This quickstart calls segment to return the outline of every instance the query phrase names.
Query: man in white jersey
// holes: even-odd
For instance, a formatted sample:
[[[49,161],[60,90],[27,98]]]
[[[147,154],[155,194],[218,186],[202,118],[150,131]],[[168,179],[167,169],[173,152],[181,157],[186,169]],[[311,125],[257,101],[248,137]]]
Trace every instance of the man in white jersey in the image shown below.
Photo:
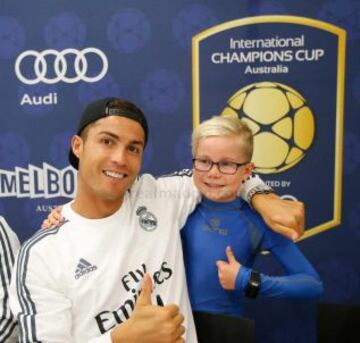
[[[181,243],[178,232],[199,200],[199,195],[188,174],[164,177],[156,179],[149,175],[137,177],[140,169],[143,150],[146,144],[148,132],[146,120],[141,110],[129,102],[113,98],[106,98],[92,103],[85,109],[77,134],[72,139],[72,148],[69,156],[70,162],[78,171],[78,188],[74,201],[64,206],[62,213],[64,219],[62,224],[53,229],[39,232],[23,245],[19,254],[11,287],[11,306],[19,321],[21,342],[135,342],[139,343],[184,342],[193,343],[197,342],[186,286]],[[248,189],[262,184],[259,178],[255,177],[247,182]],[[139,295],[144,274],[146,279],[143,292]],[[153,286],[150,300],[151,282]]]
[[[16,324],[16,319],[9,309],[9,294],[8,290],[11,277],[11,272],[13,267],[15,256],[20,246],[19,241],[16,235],[9,226],[4,218],[0,215],[0,342],[16,342],[17,331]]]

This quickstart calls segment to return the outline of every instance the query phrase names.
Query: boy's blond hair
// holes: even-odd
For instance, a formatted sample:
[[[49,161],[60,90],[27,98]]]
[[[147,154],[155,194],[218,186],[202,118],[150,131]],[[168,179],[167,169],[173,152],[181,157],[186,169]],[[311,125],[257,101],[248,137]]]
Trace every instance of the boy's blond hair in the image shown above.
[[[248,161],[251,161],[252,156],[253,152],[253,135],[251,130],[248,125],[237,117],[229,116],[215,116],[210,119],[203,121],[199,126],[194,129],[192,136],[192,153],[194,158],[200,140],[204,138],[219,136],[236,135],[242,138],[243,143],[242,145],[243,151]]]

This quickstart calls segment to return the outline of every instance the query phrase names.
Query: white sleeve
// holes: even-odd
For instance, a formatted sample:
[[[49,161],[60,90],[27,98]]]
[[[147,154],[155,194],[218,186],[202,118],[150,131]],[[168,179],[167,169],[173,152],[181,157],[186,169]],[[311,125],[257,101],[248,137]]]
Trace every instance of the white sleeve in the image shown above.
[[[166,176],[159,178],[158,181],[161,185],[162,189],[172,190],[172,197],[169,201],[173,201],[176,203],[177,215],[179,222],[179,227],[182,228],[185,224],[188,217],[194,210],[197,204],[200,202],[201,198],[200,192],[198,190],[195,186],[191,170],[184,170],[179,172]]]
[[[3,217],[0,217],[0,290],[0,342],[16,342],[17,338],[17,332],[16,317],[11,313],[9,305],[9,288],[14,260],[20,245],[19,241],[15,233],[11,229]]]
[[[138,180],[138,188],[137,192],[144,192],[143,188],[139,186],[139,185],[144,183],[147,184],[151,183],[151,179],[156,185],[156,193],[151,192],[146,187],[145,194],[140,193],[136,193],[136,197],[150,197],[166,199],[175,205],[177,209],[177,216],[182,227],[190,213],[195,209],[196,204],[200,202],[201,198],[201,195],[194,184],[191,170],[185,170],[157,178],[155,178],[148,174],[142,175]],[[242,183],[239,194],[241,198],[250,203],[251,197],[257,193],[269,193],[273,189],[265,184],[258,175],[253,174],[246,179],[244,183]]]
[[[246,201],[250,204],[251,199],[254,194],[257,193],[266,193],[273,192],[272,188],[264,183],[264,182],[257,174],[253,174],[247,178],[244,183],[242,183],[240,190],[240,194],[239,194],[242,199]]]
[[[178,223],[179,228],[182,228],[185,223],[188,216],[194,210],[196,205],[200,202],[201,198],[200,192],[197,189],[194,184],[191,170],[183,170],[175,173],[155,178],[148,174],[144,174],[140,179],[140,184],[137,192],[149,192],[144,194],[137,193],[136,197],[150,197],[154,200],[159,200],[159,203],[165,204],[167,206],[172,208],[173,212],[173,220]]]
[[[19,326],[19,342],[29,343],[34,342],[59,342],[70,343],[74,342],[74,338],[72,334],[72,304],[70,299],[66,296],[65,287],[59,280],[58,275],[54,275],[61,269],[54,266],[54,257],[49,250],[43,251],[35,244],[44,236],[44,232],[40,232],[23,245],[16,259],[15,266],[10,288],[10,308],[17,317]],[[111,339],[108,333],[100,337],[95,337],[88,341],[94,343],[111,343]]]

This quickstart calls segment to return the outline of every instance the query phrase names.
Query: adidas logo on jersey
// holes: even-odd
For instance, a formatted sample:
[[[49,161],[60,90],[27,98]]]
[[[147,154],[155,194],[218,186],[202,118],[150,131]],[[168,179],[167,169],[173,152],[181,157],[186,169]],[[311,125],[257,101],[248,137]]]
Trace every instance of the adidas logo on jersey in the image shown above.
[[[93,265],[84,259],[82,258],[80,258],[75,273],[75,279],[79,279],[80,277],[97,269],[97,266]]]

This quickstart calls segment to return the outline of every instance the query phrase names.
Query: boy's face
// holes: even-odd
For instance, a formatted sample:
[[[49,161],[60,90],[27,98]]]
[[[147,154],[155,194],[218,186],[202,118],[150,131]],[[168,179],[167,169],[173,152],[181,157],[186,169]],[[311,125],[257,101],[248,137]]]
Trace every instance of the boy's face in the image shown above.
[[[209,171],[200,171],[194,168],[193,169],[194,181],[196,186],[199,190],[207,199],[218,202],[226,202],[234,200],[239,192],[242,180],[246,179],[253,169],[252,163],[247,163],[246,165],[239,167],[233,175],[224,174],[220,172],[217,165],[213,165]],[[217,136],[200,139],[194,158],[204,160],[215,162],[229,162],[242,163],[247,162],[246,156],[243,152],[242,141],[241,137],[234,135],[227,135],[223,136]]]
[[[72,145],[74,153],[79,159],[79,176],[78,193],[87,200],[87,204],[102,202],[115,205],[121,205],[124,195],[134,181],[140,170],[144,143],[144,132],[140,124],[133,120],[119,116],[110,116],[101,119],[87,127],[82,139],[78,136],[73,137]]]

